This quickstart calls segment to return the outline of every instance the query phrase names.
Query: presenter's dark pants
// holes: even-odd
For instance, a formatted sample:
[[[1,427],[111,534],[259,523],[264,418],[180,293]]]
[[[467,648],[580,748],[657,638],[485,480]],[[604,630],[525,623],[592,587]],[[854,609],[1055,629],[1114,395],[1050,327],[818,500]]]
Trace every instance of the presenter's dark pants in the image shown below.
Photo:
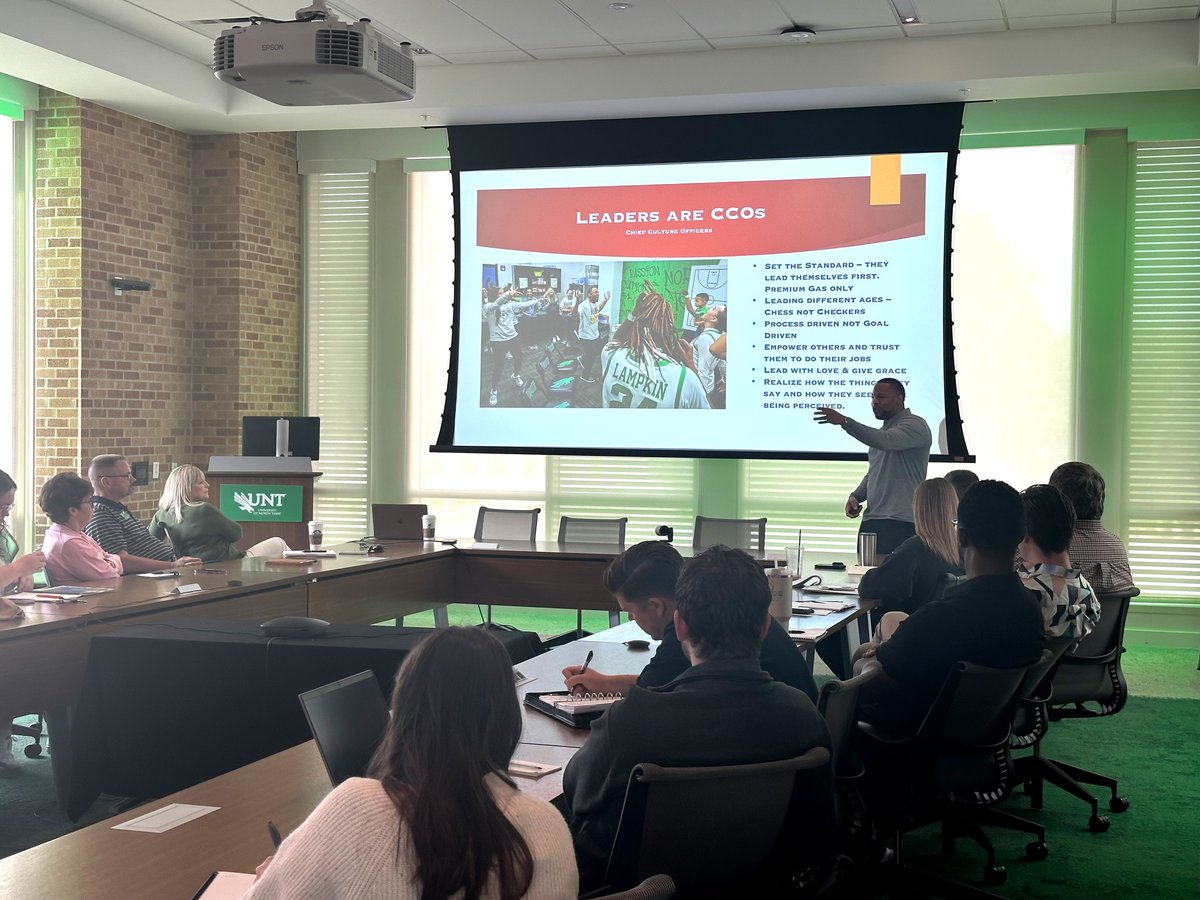
[[[883,518],[864,518],[860,525],[859,534],[870,533],[876,534],[876,555],[885,556],[889,555],[904,541],[915,535],[915,527],[913,523],[899,520]]]

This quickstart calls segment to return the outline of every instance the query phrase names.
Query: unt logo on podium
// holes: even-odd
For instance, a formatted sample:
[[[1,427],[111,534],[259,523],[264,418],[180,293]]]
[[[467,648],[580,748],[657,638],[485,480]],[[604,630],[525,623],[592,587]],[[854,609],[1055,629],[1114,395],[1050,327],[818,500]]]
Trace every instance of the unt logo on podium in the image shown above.
[[[303,500],[303,488],[299,485],[265,485],[221,484],[220,510],[235,521],[259,521],[298,522],[302,520]]]

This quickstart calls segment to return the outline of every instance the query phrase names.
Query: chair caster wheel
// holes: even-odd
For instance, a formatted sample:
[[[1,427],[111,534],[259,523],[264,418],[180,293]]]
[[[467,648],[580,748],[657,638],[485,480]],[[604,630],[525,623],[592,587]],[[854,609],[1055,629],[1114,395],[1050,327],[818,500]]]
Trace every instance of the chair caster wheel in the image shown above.
[[[34,744],[29,744],[23,750],[25,757],[32,759],[36,759],[40,757],[43,749],[38,745]]]
[[[995,865],[985,868],[984,875],[984,884],[988,886],[998,886],[1004,884],[1007,879],[1007,872],[1004,866]]]
[[[1107,831],[1110,826],[1110,822],[1109,817],[1094,815],[1089,818],[1089,830],[1095,833],[1102,833]]]
[[[1109,802],[1109,807],[1112,812],[1125,812],[1129,807],[1129,802],[1127,798],[1120,796],[1113,796]]]
[[[1027,859],[1034,861],[1041,861],[1046,859],[1048,855],[1048,849],[1045,843],[1041,841],[1032,841],[1026,845],[1025,851]]]

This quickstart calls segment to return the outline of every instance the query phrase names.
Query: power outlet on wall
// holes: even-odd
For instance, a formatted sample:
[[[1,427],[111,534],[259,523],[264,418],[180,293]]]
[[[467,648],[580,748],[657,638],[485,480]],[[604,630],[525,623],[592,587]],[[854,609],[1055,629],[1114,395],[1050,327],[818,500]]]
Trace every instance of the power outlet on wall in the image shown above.
[[[154,461],[152,464],[152,476],[154,479],[158,479],[160,474],[160,465],[159,461]]]

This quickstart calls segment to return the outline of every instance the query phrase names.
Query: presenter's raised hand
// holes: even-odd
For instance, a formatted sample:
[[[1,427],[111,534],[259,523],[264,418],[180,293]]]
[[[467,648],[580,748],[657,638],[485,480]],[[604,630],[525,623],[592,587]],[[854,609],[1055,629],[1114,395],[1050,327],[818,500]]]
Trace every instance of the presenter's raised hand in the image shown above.
[[[821,424],[830,424],[839,426],[843,424],[847,421],[847,417],[840,412],[834,409],[826,407],[818,407],[814,413],[814,417],[815,421]]]
[[[856,518],[862,513],[862,504],[852,493],[848,498],[845,507],[845,515],[849,518]]]

